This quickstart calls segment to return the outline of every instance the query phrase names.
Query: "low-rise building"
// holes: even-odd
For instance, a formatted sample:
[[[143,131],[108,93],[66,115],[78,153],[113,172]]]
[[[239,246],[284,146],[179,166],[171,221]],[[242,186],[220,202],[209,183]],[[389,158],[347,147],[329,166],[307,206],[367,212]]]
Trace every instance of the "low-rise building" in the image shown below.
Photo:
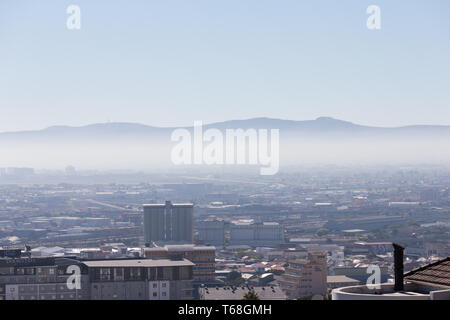
[[[327,293],[327,255],[322,252],[310,252],[307,259],[300,259],[289,261],[289,266],[285,268],[285,272],[279,282],[283,290],[289,299],[295,299],[307,296],[316,295],[321,295],[325,297]]]
[[[193,274],[194,285],[203,284],[210,284],[215,282],[215,262],[216,248],[213,246],[198,246],[188,244],[184,245],[167,245],[163,247],[145,248],[142,249],[142,256],[146,258],[155,259],[179,259],[184,258],[194,263]]]

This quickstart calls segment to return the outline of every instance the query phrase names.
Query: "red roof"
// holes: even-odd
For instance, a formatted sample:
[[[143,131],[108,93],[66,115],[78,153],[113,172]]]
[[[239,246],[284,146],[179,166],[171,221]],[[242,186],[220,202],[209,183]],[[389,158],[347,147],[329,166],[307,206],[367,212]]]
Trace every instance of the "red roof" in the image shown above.
[[[239,268],[238,271],[242,273],[256,273],[256,272],[253,268],[249,268],[245,267],[246,268]]]

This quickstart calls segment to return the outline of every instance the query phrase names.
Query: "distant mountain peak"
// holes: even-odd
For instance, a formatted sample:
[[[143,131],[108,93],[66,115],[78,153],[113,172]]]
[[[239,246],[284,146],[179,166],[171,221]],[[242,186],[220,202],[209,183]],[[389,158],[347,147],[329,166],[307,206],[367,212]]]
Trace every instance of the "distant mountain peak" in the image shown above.
[[[330,117],[322,116],[317,118],[314,120],[319,121],[341,121],[343,120],[338,120],[334,118]]]

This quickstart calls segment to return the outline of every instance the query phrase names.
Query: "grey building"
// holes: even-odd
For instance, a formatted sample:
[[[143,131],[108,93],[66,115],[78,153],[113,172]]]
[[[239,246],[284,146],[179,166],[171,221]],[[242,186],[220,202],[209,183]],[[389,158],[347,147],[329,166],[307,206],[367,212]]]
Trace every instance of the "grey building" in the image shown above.
[[[161,259],[157,260],[143,259],[97,260],[82,261],[74,257],[60,258],[56,257],[34,258],[0,258],[0,300],[188,300],[193,299],[193,263],[185,259],[175,260]],[[75,284],[73,270],[74,268],[79,270],[79,287],[70,284]]]
[[[199,222],[197,226],[198,236],[198,240],[206,244],[217,246],[224,246],[225,242],[225,222],[222,220],[204,220]]]
[[[248,221],[235,221],[230,224],[230,234],[229,245],[240,245],[244,244],[252,246],[265,246],[276,245],[280,244],[284,242],[284,231],[283,227],[278,223],[274,222],[270,222],[256,223]]]
[[[172,204],[169,200],[164,204],[144,204],[144,239],[146,243],[158,242],[177,243],[193,243],[193,204]]]
[[[89,284],[89,279],[87,267],[73,257],[61,258],[52,257],[40,258],[20,258],[4,258],[0,259],[0,300],[86,300],[90,299]],[[67,283],[72,273],[68,266],[78,266],[81,272],[80,277],[80,289],[70,289]]]
[[[91,300],[189,300],[193,298],[193,290],[192,283],[193,275],[192,268],[194,264],[186,259],[178,260],[170,260],[162,259],[158,260],[144,259],[137,259],[129,260],[127,259],[123,260],[84,261],[89,271]]]

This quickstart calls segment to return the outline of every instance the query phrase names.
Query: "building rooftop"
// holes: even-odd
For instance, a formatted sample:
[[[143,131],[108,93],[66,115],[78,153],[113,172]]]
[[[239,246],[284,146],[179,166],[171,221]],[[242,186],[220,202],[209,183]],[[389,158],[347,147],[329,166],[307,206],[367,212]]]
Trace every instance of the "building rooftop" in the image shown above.
[[[344,275],[336,275],[332,276],[327,276],[327,283],[359,283],[359,281],[355,279],[348,277]]]
[[[153,251],[158,252],[163,251],[172,252],[179,251],[183,252],[184,251],[194,251],[207,250],[214,251],[217,249],[213,246],[198,246],[191,244],[182,244],[178,245],[167,245],[160,247],[143,248],[144,252],[147,251]]]
[[[241,286],[239,287],[225,287],[205,288],[201,288],[200,293],[201,297],[205,300],[242,300],[245,294],[252,290],[257,294],[260,300],[286,300],[287,298],[285,294],[280,287],[273,286],[261,287],[253,287]]]
[[[419,268],[413,270],[405,274],[405,280],[412,281],[417,281],[439,285],[450,287],[450,257],[446,258],[438,261]]]
[[[169,202],[171,203],[161,204],[143,204],[143,207],[166,207],[166,205],[168,205],[174,207],[192,207],[193,205],[193,203],[173,203]]]
[[[85,261],[82,262],[89,267],[152,267],[175,266],[193,266],[195,264],[186,259],[180,260],[156,259],[158,260],[148,259],[123,259],[119,260],[101,260],[95,261],[96,260]]]

